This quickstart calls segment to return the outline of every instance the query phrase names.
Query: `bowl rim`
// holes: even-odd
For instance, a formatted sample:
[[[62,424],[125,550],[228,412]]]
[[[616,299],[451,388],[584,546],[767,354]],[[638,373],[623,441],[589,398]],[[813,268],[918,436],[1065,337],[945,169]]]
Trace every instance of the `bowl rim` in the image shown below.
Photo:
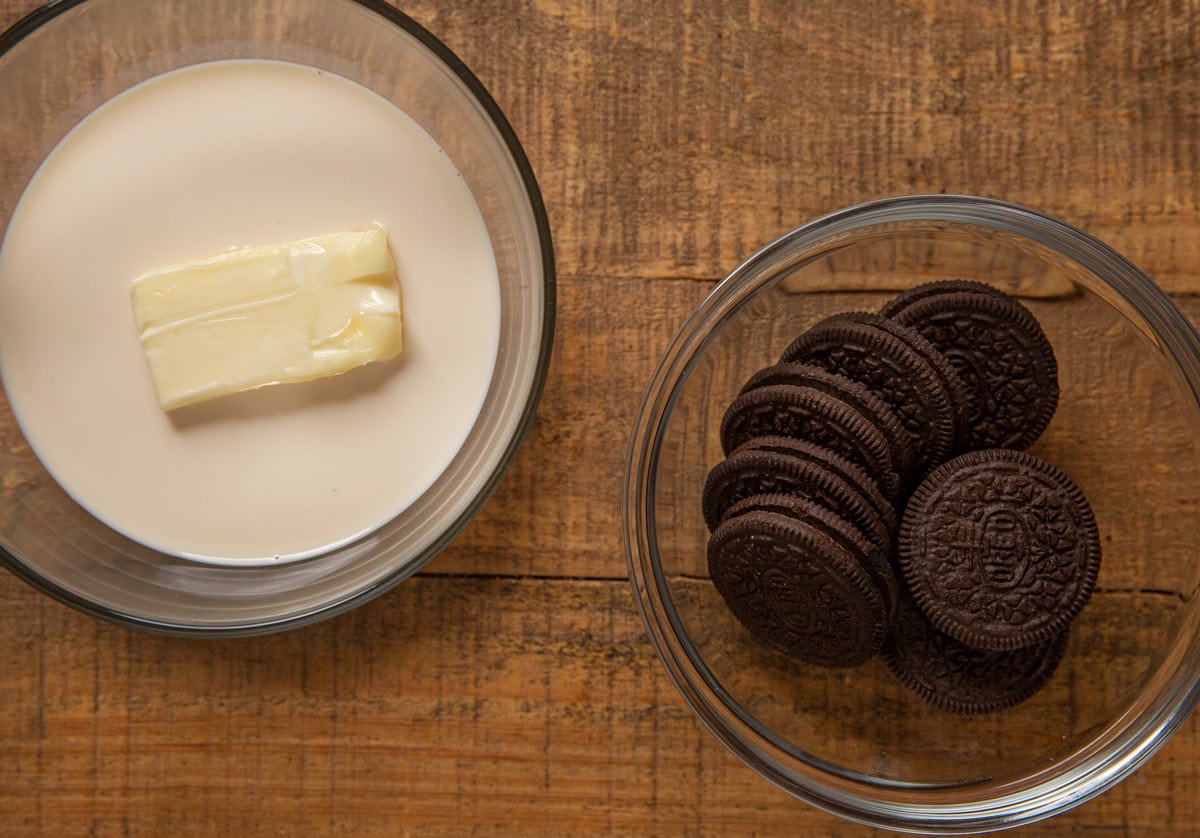
[[[655,651],[687,705],[722,744],[766,780],[811,805],[853,821],[902,831],[963,834],[1009,828],[1045,819],[1096,797],[1129,775],[1154,754],[1180,726],[1200,700],[1200,602],[1193,601],[1184,622],[1192,627],[1170,641],[1174,666],[1168,682],[1146,706],[1135,705],[1111,720],[1086,746],[1050,767],[1002,787],[997,794],[968,800],[959,792],[952,803],[906,802],[866,796],[850,787],[863,776],[843,771],[830,783],[829,763],[797,758],[732,699],[701,662],[675,613],[655,542],[653,501],[661,438],[681,389],[711,339],[710,328],[742,307],[758,290],[778,280],[780,272],[756,275],[783,251],[794,263],[832,237],[891,222],[910,221],[967,223],[1006,232],[1044,244],[1086,269],[1127,302],[1138,299],[1139,310],[1187,381],[1188,395],[1200,405],[1200,336],[1161,289],[1124,257],[1086,232],[1042,212],[997,199],[970,195],[918,194],[872,200],[826,214],[785,233],[761,248],[719,282],[690,314],[662,356],[648,384],[634,421],[628,449],[622,498],[622,524],[627,563],[635,600]],[[881,782],[874,788],[915,788],[900,782]],[[819,780],[796,769],[801,761]]]
[[[463,83],[471,97],[482,107],[513,161],[536,229],[542,279],[541,331],[537,356],[523,410],[493,470],[461,512],[422,552],[388,575],[349,596],[328,603],[304,614],[240,625],[205,626],[154,620],[100,606],[44,577],[0,545],[0,563],[21,580],[58,601],[81,612],[112,623],[161,635],[212,638],[263,635],[307,625],[347,612],[383,594],[419,571],[461,532],[491,497],[515,458],[533,422],[547,380],[556,326],[556,270],[550,225],[544,201],[531,164],[510,122],[483,83],[449,47],[413,18],[383,0],[341,0],[362,7],[415,39]],[[0,58],[57,17],[94,0],[51,0],[22,17],[0,34]]]

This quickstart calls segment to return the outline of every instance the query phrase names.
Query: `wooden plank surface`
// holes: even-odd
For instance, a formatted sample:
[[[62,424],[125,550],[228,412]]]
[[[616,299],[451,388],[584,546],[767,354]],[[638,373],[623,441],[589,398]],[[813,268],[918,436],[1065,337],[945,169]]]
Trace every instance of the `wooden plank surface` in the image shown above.
[[[1200,2],[1060,2],[696,0],[660,4],[555,0],[423,0],[403,6],[459,54],[497,98],[527,148],[547,201],[560,271],[559,333],[545,398],[528,441],[494,498],[464,533],[418,578],[349,615],[282,636],[215,643],[156,638],[97,623],[43,597],[5,573],[0,580],[0,832],[15,835],[283,834],[440,832],[859,835],[867,832],[791,799],[730,756],[688,712],[651,650],[629,591],[619,525],[620,485],[628,436],[644,383],[682,320],[721,275],[774,235],[824,212],[878,196],[923,191],[986,194],[1038,207],[1095,233],[1129,256],[1200,316],[1200,183]],[[1200,728],[1193,717],[1146,767],[1109,793],[1029,833],[1200,833]],[[0,27],[34,9],[35,0],[0,0]]]

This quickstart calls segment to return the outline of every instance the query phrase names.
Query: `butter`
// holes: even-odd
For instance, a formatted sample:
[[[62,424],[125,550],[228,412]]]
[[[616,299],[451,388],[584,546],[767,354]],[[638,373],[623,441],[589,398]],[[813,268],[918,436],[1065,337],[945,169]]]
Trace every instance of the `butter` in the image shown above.
[[[302,382],[340,373],[370,362],[395,358],[403,352],[400,286],[383,227],[374,224],[364,232],[349,231],[276,245],[248,248],[151,271],[137,278],[130,289],[133,313],[161,407],[168,411],[233,393],[274,384]]]

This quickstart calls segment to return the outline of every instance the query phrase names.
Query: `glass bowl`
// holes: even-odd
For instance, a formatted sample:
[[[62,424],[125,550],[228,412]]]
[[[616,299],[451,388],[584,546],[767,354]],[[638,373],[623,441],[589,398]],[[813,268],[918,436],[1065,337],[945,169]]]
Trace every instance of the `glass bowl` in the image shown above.
[[[500,322],[497,360],[482,408],[457,455],[415,503],[368,535],[311,558],[278,565],[239,567],[200,563],[156,552],[107,527],[74,502],[47,473],[20,432],[6,397],[0,401],[0,558],[17,575],[60,600],[95,616],[153,631],[181,634],[249,634],[279,630],[342,612],[385,591],[417,571],[458,533],[492,493],[529,427],[544,382],[552,343],[555,307],[554,271],[548,223],[532,170],[512,130],[496,103],[459,59],[418,24],[380,0],[63,0],[36,11],[0,36],[0,110],[9,116],[0,137],[0,237],[7,229],[16,204],[34,172],[63,136],[100,105],[144,80],[181,67],[224,59],[270,59],[302,64],[342,76],[387,99],[418,124],[447,154],[473,195],[490,237],[499,277]],[[403,464],[380,462],[379,468],[399,468]]]
[[[879,201],[836,212],[787,233],[748,259],[714,289],[686,322],[653,375],[636,422],[628,459],[624,501],[625,540],[635,593],[652,641],[675,684],[696,714],[726,746],[762,776],[800,799],[852,820],[913,832],[979,832],[1032,822],[1080,804],[1125,778],[1156,751],[1187,716],[1200,696],[1198,519],[1200,338],[1155,283],[1113,250],[1077,229],[1028,209],[976,197],[918,196]],[[876,310],[898,290],[948,277],[980,281],[1017,295],[1041,323],[1057,353],[1062,398],[1049,428],[1030,450],[1072,475],[1094,507],[1104,554],[1096,592],[1072,627],[1067,654],[1049,685],[1029,700],[1001,713],[965,717],[931,709],[895,681],[879,659],[846,671],[803,666],[757,643],[729,612],[707,576],[701,497],[706,472],[722,458],[718,430],[724,410],[752,372],[775,361],[793,337],[824,316],[841,311]]]

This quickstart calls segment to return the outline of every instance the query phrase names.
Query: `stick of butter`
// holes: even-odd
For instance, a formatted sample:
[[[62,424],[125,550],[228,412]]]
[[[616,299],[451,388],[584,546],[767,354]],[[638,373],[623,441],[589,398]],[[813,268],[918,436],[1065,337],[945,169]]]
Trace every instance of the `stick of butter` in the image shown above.
[[[383,227],[374,224],[365,232],[344,232],[277,245],[248,248],[151,271],[137,278],[130,289],[133,312],[161,407],[166,411],[229,394],[273,384],[301,382],[340,373],[369,362],[397,357],[403,350],[400,286]]]

